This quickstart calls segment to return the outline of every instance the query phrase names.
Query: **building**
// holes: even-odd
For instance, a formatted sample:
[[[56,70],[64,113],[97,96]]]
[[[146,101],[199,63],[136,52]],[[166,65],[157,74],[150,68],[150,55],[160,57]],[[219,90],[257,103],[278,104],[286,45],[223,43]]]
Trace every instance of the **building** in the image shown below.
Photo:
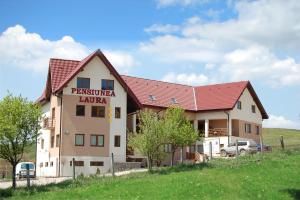
[[[37,140],[37,176],[72,176],[72,158],[75,158],[76,173],[93,174],[98,170],[106,173],[111,167],[110,157],[113,152],[115,162],[126,162],[126,158],[132,156],[126,146],[127,133],[135,131],[139,120],[137,112],[143,109],[152,109],[156,111],[164,111],[168,106],[176,105],[185,109],[186,115],[197,130],[205,134],[204,142],[196,142],[193,146],[185,148],[186,154],[196,152],[208,153],[208,142],[213,142],[213,153],[219,153],[219,148],[236,139],[252,139],[258,142],[261,134],[262,126],[262,120],[269,118],[249,81],[245,81],[195,87],[184,85],[127,76],[121,76],[115,69],[99,49],[81,61],[58,59],[50,59],[48,75],[45,89],[38,101],[42,106],[43,118],[41,133]]]

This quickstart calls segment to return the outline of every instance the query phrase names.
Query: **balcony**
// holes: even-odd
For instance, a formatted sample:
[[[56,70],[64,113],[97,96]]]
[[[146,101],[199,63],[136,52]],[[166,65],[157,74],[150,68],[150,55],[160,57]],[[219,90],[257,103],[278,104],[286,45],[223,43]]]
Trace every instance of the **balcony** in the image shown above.
[[[43,128],[46,129],[54,129],[55,127],[55,118],[54,118],[47,117],[43,119]]]

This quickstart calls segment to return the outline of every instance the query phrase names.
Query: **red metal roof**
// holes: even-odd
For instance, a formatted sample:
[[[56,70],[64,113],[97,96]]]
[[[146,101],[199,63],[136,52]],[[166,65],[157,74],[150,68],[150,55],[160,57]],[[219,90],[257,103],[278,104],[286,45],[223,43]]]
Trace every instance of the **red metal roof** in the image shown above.
[[[121,76],[132,90],[138,99],[143,105],[159,107],[168,107],[173,105],[177,105],[181,107],[186,110],[195,110],[195,104],[194,100],[193,87],[185,85],[170,83],[165,82],[146,79],[128,76]],[[172,103],[172,98],[176,98],[177,104]],[[151,100],[149,95],[153,95],[156,100]]]
[[[247,86],[248,85],[248,81],[240,81],[242,82],[238,82],[219,84],[195,87],[195,94],[197,105],[197,110],[201,111],[206,110],[211,110],[230,109],[234,107],[237,101],[244,90]]]
[[[82,70],[89,61],[96,56],[100,58],[124,88],[132,99],[136,102],[139,107],[144,106],[166,108],[173,105],[177,105],[186,110],[195,112],[199,111],[222,110],[228,110],[233,108],[245,89],[248,88],[253,98],[262,114],[263,119],[267,119],[268,116],[249,81],[245,81],[194,87],[185,85],[147,79],[128,76],[120,76],[115,69],[100,50],[97,50],[81,61],[58,59],[50,59],[48,77],[46,87],[41,97],[36,101],[40,102],[46,100],[49,93],[56,93],[62,90],[73,77]],[[150,95],[154,96],[155,100],[150,99]]]

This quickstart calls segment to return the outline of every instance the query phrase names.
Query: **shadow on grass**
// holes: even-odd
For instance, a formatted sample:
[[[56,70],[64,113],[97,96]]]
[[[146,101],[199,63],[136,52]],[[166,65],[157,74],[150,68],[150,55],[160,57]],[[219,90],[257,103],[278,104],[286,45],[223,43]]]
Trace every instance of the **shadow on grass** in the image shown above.
[[[160,168],[156,169],[149,173],[155,174],[159,174],[163,175],[172,173],[188,171],[199,170],[201,170],[205,168],[212,168],[212,165],[209,163],[201,163],[197,164],[180,164],[175,166],[169,167]]]
[[[21,187],[17,188],[14,190],[11,188],[4,189],[0,189],[0,200],[1,200],[4,198],[13,197],[11,196],[28,195],[32,195],[38,193],[52,191],[58,189],[64,189],[70,187],[73,183],[74,185],[74,181],[71,180],[67,180],[59,183],[51,183],[46,185],[42,185],[38,186],[34,185],[29,188],[25,187]]]
[[[285,189],[287,190],[283,190],[283,192],[287,193],[295,200],[300,200],[300,189]]]

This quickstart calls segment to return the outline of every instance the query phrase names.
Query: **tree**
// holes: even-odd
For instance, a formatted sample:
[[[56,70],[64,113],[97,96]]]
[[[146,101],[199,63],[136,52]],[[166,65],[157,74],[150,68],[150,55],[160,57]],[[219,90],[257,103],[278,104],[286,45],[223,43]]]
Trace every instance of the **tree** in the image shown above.
[[[140,115],[139,116],[140,122],[138,126],[139,126],[139,130],[137,134],[131,134],[133,135],[129,138],[129,142],[128,145],[133,148],[136,149],[142,154],[147,157],[147,163],[149,171],[152,171],[152,167],[154,160],[158,163],[160,162],[163,157],[164,153],[162,148],[165,142],[165,141],[162,128],[162,121],[157,114],[152,111],[148,110],[144,111],[141,111]]]
[[[182,152],[183,154],[183,148],[190,145],[196,141],[198,137],[198,133],[195,131],[193,127],[189,121],[184,115],[184,111],[182,108],[176,107],[171,107],[166,110],[166,112],[164,118],[164,126],[163,130],[165,131],[164,135],[166,135],[166,139],[171,146],[172,146],[171,153],[172,153],[171,160],[171,166],[175,165],[174,164],[174,157],[175,153],[178,148],[181,148],[181,162],[183,161],[182,156],[183,158]]]
[[[0,101],[0,158],[8,161],[12,166],[12,187],[15,188],[16,186],[16,179],[15,174],[16,170],[16,166],[21,160],[23,156],[24,150],[26,148],[33,144],[38,134],[38,130],[41,128],[39,124],[41,117],[41,111],[40,107],[32,102],[29,101],[25,98],[20,97],[22,96],[15,97],[9,94]]]

